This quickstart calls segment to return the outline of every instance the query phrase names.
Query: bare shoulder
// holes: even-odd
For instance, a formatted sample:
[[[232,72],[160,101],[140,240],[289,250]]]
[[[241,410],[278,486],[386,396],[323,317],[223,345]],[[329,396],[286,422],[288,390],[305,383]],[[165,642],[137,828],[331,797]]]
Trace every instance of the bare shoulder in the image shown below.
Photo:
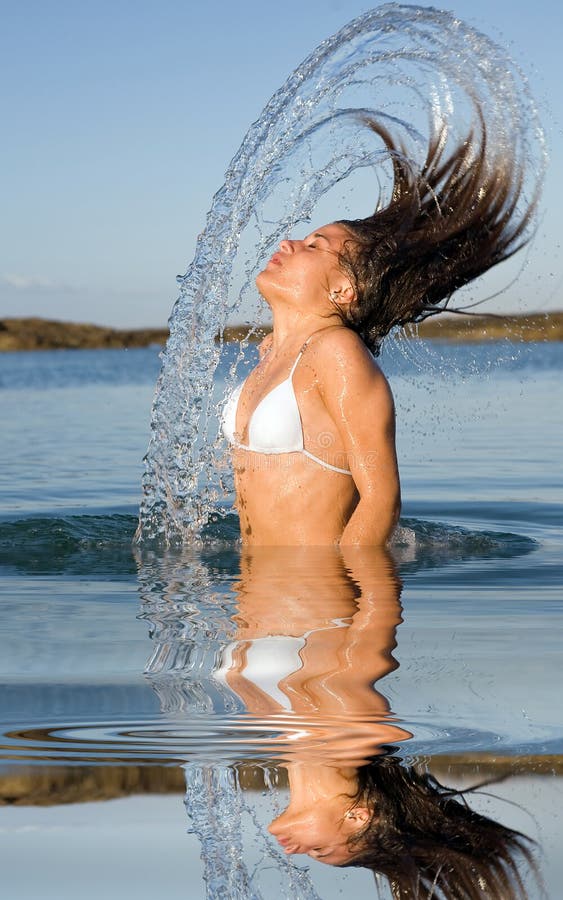
[[[348,327],[330,328],[316,336],[311,344],[311,352],[310,361],[315,370],[318,385],[322,392],[340,391],[345,386],[350,392],[370,390],[374,392],[382,402],[392,402],[392,395],[386,378],[372,355],[360,337]]]
[[[345,366],[356,365],[380,372],[374,358],[360,337],[350,328],[344,326],[340,327],[330,327],[313,336],[311,343],[311,355],[318,363],[331,361],[336,364]]]

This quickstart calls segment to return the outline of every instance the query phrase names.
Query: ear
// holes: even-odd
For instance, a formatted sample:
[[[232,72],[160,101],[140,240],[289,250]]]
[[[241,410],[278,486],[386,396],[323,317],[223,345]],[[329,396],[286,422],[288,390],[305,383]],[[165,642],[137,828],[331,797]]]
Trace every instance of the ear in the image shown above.
[[[348,305],[353,302],[356,298],[356,293],[354,289],[348,281],[346,285],[341,291],[340,294],[341,301],[340,302]]]
[[[346,306],[353,302],[356,298],[356,292],[350,282],[344,275],[340,281],[336,284],[331,292],[331,299],[340,306]]]
[[[346,827],[349,832],[352,833],[359,831],[366,827],[371,819],[372,814],[367,807],[354,807],[346,813],[345,818]]]

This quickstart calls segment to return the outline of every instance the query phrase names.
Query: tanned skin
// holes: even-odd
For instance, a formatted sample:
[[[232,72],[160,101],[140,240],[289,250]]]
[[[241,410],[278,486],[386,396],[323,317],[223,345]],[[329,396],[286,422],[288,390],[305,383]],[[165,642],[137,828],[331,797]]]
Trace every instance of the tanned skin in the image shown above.
[[[351,470],[351,477],[322,467],[299,452],[269,455],[237,448],[233,452],[237,506],[244,545],[384,546],[397,523],[400,510],[400,488],[395,446],[395,417],[393,399],[387,380],[358,335],[343,324],[340,311],[356,297],[348,276],[339,264],[339,254],[350,235],[343,225],[329,223],[301,240],[281,241],[280,248],[257,278],[258,289],[273,311],[273,331],[260,346],[260,361],[245,383],[237,411],[236,432],[239,443],[247,444],[249,419],[263,398],[287,377],[305,341],[309,341],[292,379],[303,427],[305,448],[330,464]]]

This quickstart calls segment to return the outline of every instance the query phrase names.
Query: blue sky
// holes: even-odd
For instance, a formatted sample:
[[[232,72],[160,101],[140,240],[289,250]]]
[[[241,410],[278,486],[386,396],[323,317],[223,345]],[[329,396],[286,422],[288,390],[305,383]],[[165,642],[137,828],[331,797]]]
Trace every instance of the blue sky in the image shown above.
[[[375,4],[333,0],[284,0],[284,4],[211,2],[196,4],[187,0],[98,0],[94,5],[67,0],[21,0],[17,3],[3,2],[0,56],[4,69],[0,90],[4,127],[0,150],[4,179],[0,233],[0,316],[32,315],[121,326],[164,326],[177,293],[174,276],[186,270],[212,198],[246,131],[287,75],[321,40]],[[552,158],[542,208],[542,219],[535,248],[525,274],[527,288],[515,306],[508,289],[494,309],[542,310],[563,308],[563,269],[559,235],[563,204],[563,92],[561,88],[563,19],[553,0],[539,0],[534,4],[501,0],[460,0],[446,7],[505,44],[527,72],[540,104],[551,109],[546,119]]]

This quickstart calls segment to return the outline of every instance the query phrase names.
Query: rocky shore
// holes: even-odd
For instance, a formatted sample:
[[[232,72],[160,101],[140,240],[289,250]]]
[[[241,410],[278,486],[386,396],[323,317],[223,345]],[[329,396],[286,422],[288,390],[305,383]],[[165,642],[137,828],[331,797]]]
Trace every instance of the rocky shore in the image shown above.
[[[90,324],[57,321],[39,318],[0,318],[0,352],[65,349],[128,348],[165,344],[168,334],[167,329],[116,329]],[[407,334],[424,338],[458,342],[479,342],[507,338],[523,341],[563,341],[563,311],[543,314],[494,316],[443,315],[430,318],[415,329],[408,329]],[[243,325],[226,327],[224,336],[227,341],[238,340],[246,335],[247,328]]]
[[[165,344],[168,332],[164,329],[131,329],[123,330],[89,324],[66,322],[37,318],[0,318],[0,351],[21,351],[63,349],[83,349],[141,347],[153,344]]]
[[[462,342],[478,342],[503,339],[513,339],[521,341],[563,341],[563,310],[544,314],[491,316],[487,315],[466,316],[462,315],[439,315],[428,319],[418,327],[418,335],[423,338]]]
[[[176,765],[139,765],[123,764],[98,766],[57,766],[19,767],[0,773],[0,806],[48,806],[71,803],[100,801],[141,794],[182,794],[185,790],[184,770]],[[550,776],[563,774],[563,757],[559,755],[513,757],[483,753],[479,754],[440,755],[428,758],[429,769],[440,780],[446,782],[468,776],[474,779],[477,771],[481,778],[502,779],[513,775]],[[258,765],[251,762],[237,765],[239,783],[243,790],[263,792],[267,787],[264,777],[264,770]],[[286,784],[285,772],[281,768],[277,776],[280,787]]]

